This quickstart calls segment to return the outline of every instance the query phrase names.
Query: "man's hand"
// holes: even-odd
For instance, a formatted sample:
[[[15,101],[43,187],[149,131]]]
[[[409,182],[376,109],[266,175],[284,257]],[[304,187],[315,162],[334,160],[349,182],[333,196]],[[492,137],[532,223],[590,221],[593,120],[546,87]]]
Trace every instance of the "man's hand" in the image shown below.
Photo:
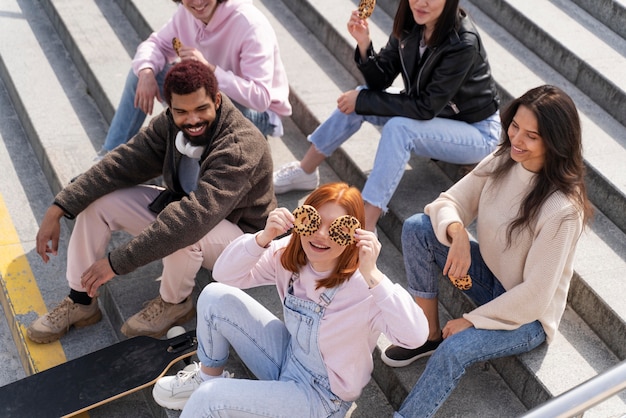
[[[158,84],[153,70],[149,68],[143,68],[138,75],[138,82],[134,102],[134,106],[141,109],[146,114],[151,115],[153,110],[155,96],[160,103],[162,101]]]
[[[81,283],[90,297],[95,297],[100,286],[101,286],[113,278],[115,274],[111,267],[107,258],[105,258],[97,261],[88,268],[81,276]]]
[[[36,250],[44,262],[46,264],[49,260],[48,254],[57,255],[60,233],[60,220],[64,215],[64,211],[59,207],[55,205],[51,205],[46,212],[42,221],[38,232],[36,236]]]

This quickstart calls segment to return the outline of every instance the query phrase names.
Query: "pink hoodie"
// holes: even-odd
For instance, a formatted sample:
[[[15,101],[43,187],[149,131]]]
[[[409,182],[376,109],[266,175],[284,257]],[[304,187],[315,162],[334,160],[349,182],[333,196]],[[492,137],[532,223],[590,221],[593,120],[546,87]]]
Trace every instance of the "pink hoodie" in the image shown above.
[[[341,287],[326,310],[320,326],[318,343],[327,370],[332,392],[344,400],[353,401],[359,397],[363,388],[369,381],[373,366],[372,354],[380,334],[384,333],[392,343],[406,347],[419,347],[426,341],[428,333],[428,322],[423,312],[404,288],[386,277],[370,290],[358,269]],[[292,274],[281,265],[280,257],[291,236],[272,241],[269,248],[262,248],[256,242],[254,234],[244,234],[230,243],[217,260],[212,272],[214,280],[244,289],[265,285],[275,285],[280,299],[284,299]],[[315,289],[316,282],[331,272],[317,272],[307,263],[299,273],[299,278],[293,284],[295,297],[317,302],[324,289]]]
[[[217,5],[216,11],[207,25],[197,19],[181,4],[170,20],[157,32],[152,33],[149,38],[138,46],[132,65],[135,74],[145,68],[152,68],[156,74],[161,71],[167,63],[176,61],[177,56],[172,46],[172,39],[177,36],[183,45],[195,47],[204,55],[208,62],[216,66],[215,74],[218,81],[220,90],[232,99],[244,106],[260,112],[269,111],[272,123],[275,123],[272,113],[279,116],[290,116],[291,106],[288,99],[289,87],[285,70],[280,55],[275,33],[266,17],[252,4],[252,0],[229,0]]]

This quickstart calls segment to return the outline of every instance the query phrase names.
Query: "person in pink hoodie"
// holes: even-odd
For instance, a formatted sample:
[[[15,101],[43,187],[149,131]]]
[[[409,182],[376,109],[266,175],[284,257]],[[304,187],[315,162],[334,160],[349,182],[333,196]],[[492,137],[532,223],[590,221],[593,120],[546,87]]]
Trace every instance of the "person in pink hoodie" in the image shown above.
[[[283,132],[281,118],[291,115],[291,106],[288,99],[289,89],[287,77],[281,58],[275,32],[266,17],[253,5],[252,0],[172,0],[180,5],[170,20],[159,30],[138,46],[118,107],[112,121],[103,146],[96,157],[97,161],[115,147],[126,142],[139,131],[147,114],[152,114],[155,99],[162,101],[162,89],[164,77],[170,65],[177,60],[193,59],[202,62],[215,73],[221,92],[229,97],[240,111],[257,126],[264,135],[282,136]],[[176,52],[173,45],[174,37],[180,42],[181,46]]]
[[[381,333],[402,347],[425,343],[428,327],[424,313],[400,284],[395,284],[378,269],[376,264],[381,245],[374,233],[356,227],[356,220],[364,222],[364,205],[359,190],[344,183],[329,183],[313,191],[305,201],[305,209],[311,214],[300,231],[301,224],[287,208],[278,208],[270,212],[265,228],[258,233],[244,235],[230,244],[219,257],[213,269],[213,278],[219,282],[207,285],[198,299],[197,329],[199,365],[189,366],[175,376],[162,377],[154,386],[153,395],[158,404],[171,409],[183,409],[183,416],[232,416],[244,410],[251,416],[344,417],[369,380],[373,367],[372,353]],[[242,290],[263,285],[275,286],[283,307],[282,320]],[[232,376],[223,370],[231,346],[258,380],[219,378]],[[299,224],[288,236],[276,240],[294,226]],[[353,225],[354,231],[346,229],[345,225]]]

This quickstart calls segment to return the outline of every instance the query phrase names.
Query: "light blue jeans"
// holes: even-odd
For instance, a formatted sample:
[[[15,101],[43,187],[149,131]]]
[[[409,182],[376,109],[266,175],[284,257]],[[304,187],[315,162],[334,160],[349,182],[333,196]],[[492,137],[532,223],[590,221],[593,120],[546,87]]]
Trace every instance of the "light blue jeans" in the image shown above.
[[[199,343],[198,356],[202,364],[211,367],[225,366],[231,346],[250,370],[259,380],[237,379],[216,379],[204,382],[192,395],[185,406],[181,417],[311,417],[344,417],[352,402],[344,402],[330,391],[326,369],[318,347],[318,331],[325,307],[314,302],[297,298],[291,294],[286,295],[284,303],[284,323],[248,294],[239,289],[221,283],[211,283],[201,292],[197,307],[198,317],[197,334]]]
[[[394,417],[401,418],[432,417],[459,382],[467,367],[474,363],[527,352],[537,347],[545,341],[546,335],[538,320],[513,330],[495,330],[477,329],[472,327],[446,338],[429,359],[426,368]],[[402,234],[402,244],[409,291],[412,295],[424,298],[433,298],[437,296],[439,276],[446,261],[449,247],[440,243],[436,237],[429,217],[424,214],[415,214],[404,222]],[[480,254],[478,243],[471,241],[471,265],[468,273],[472,279],[472,288],[464,292],[479,306],[492,300],[505,292],[501,284],[485,264]]]
[[[127,77],[120,102],[112,120],[102,149],[110,151],[119,145],[126,143],[128,140],[138,133],[147,115],[139,108],[134,106],[134,101],[138,82],[138,78],[131,69]],[[269,115],[265,112],[259,112],[242,106],[237,103],[233,102],[238,109],[250,120],[255,124],[264,135],[270,135],[274,130],[274,125],[269,123]],[[160,89],[161,97],[164,97],[163,92],[163,86],[166,74],[171,65],[167,65],[161,72],[156,75],[156,79]]]
[[[429,120],[419,120],[403,117],[386,117],[366,115],[360,115],[356,113],[345,114],[336,109],[328,119],[321,124],[308,138],[322,154],[328,157],[360,128],[363,122],[368,122],[374,125],[383,127],[372,171],[369,175],[362,192],[364,200],[386,212],[389,203],[404,173],[405,167],[412,153],[421,156],[456,164],[475,164],[495,150],[499,141],[501,126],[498,112],[483,121],[471,124],[465,122],[442,118],[436,118]]]

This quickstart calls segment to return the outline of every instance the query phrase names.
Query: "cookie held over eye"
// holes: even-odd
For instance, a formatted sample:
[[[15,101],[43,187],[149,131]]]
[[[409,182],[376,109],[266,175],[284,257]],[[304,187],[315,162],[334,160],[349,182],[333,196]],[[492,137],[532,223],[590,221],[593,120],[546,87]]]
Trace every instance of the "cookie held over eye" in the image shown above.
[[[467,290],[471,289],[472,285],[472,281],[471,276],[467,275],[460,277],[456,277],[448,275],[449,278],[454,286],[461,290]]]
[[[358,14],[361,19],[365,19],[369,18],[372,14],[374,10],[376,4],[376,0],[362,0],[359,2],[358,9]]]
[[[183,45],[181,41],[176,37],[175,37],[173,38],[172,39],[172,44],[173,48],[178,56],[180,56],[180,49],[181,49]]]
[[[332,222],[329,228],[329,238],[341,246],[345,246],[356,243],[354,236],[356,229],[360,228],[361,226],[360,222],[354,217],[350,215],[344,215],[339,217]]]
[[[303,236],[309,236],[316,232],[319,228],[321,221],[320,215],[314,207],[309,205],[302,205],[294,210],[292,213],[295,218],[293,231]]]

